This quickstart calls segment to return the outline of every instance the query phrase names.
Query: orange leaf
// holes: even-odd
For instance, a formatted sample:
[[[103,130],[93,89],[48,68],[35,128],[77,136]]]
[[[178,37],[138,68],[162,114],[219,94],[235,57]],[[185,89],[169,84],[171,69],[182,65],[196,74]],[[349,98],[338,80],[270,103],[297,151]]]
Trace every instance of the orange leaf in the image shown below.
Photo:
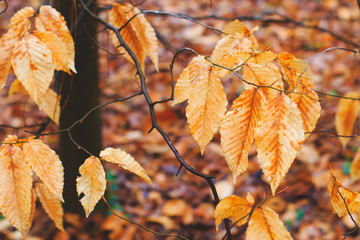
[[[278,54],[278,61],[280,64],[283,73],[289,86],[289,91],[291,91],[300,84],[312,88],[313,86],[312,78],[310,68],[307,68],[308,64],[302,60],[297,58],[291,54],[284,52],[286,53],[282,53]]]
[[[219,202],[216,207],[215,212],[215,220],[216,230],[218,230],[218,226],[219,226],[223,219],[227,218],[232,217],[238,226],[242,226],[244,224],[248,221],[249,215],[253,207],[254,202],[251,195],[248,192],[248,196],[246,200],[242,198],[235,195],[234,195],[227,197]]]
[[[360,148],[359,148],[351,164],[350,169],[350,176],[353,182],[360,179]]]
[[[296,89],[295,93],[293,93],[289,94],[290,98],[296,103],[301,113],[301,116],[303,120],[304,124],[304,128],[305,132],[312,132],[315,127],[318,120],[320,116],[321,106],[319,102],[318,103],[319,98],[315,91],[308,87],[301,85]]]
[[[260,165],[264,173],[266,180],[270,182],[272,192],[274,195],[281,180],[286,174],[295,158],[296,154],[300,149],[305,138],[304,133],[303,121],[299,110],[296,105],[288,96],[283,93],[279,93],[276,98],[274,98],[263,112],[261,119],[255,132],[255,139],[258,149],[258,157]]]
[[[359,111],[360,107],[360,105],[359,100],[345,99],[343,98],[339,100],[338,107],[335,117],[335,122],[336,130],[339,135],[349,136],[353,134],[353,127]],[[346,93],[344,97],[353,98],[360,98],[360,93],[358,92],[353,91],[351,92]],[[339,139],[342,144],[343,147],[345,148],[350,139],[349,137],[340,137]]]
[[[18,79],[15,79],[12,83],[9,89],[8,96],[11,97],[12,97],[14,93],[18,93],[24,95],[28,95],[27,91],[26,90]]]
[[[77,184],[76,186],[78,194],[79,195],[83,193],[85,195],[79,200],[83,206],[86,213],[86,218],[92,212],[97,203],[101,198],[104,194],[106,187],[106,183],[105,172],[101,163],[99,159],[92,156],[85,160],[85,162],[79,167],[79,172],[81,176],[77,178]]]
[[[43,42],[51,52],[53,64],[54,64],[56,70],[61,70],[66,72],[69,74],[71,74],[68,64],[68,59],[67,52],[63,50],[67,48],[66,47],[64,43],[55,33],[46,31],[35,31],[35,36],[39,38],[41,42]]]
[[[131,18],[131,21],[120,31],[120,35],[121,35],[124,41],[131,49],[133,51],[141,66],[142,70],[144,70],[144,63],[146,55],[148,55],[153,63],[156,69],[158,70],[158,47],[156,35],[154,30],[143,14],[138,14],[140,13],[139,9],[134,6],[130,4],[125,4],[121,5],[116,3],[111,3],[114,5],[108,15],[109,19],[109,23],[117,28],[122,28]],[[111,38],[115,47],[118,48],[119,44],[119,40],[117,38],[115,33],[111,31]],[[125,55],[124,56],[128,61],[133,62],[131,56],[122,48],[118,50]],[[135,14],[137,17],[132,18]]]
[[[210,62],[206,60],[203,56],[196,56],[198,57],[194,57],[187,67],[183,70],[179,78],[176,83],[174,91],[174,104],[183,102],[184,101],[188,100],[196,82],[201,81],[202,81],[202,78],[206,78],[208,76],[207,75],[203,73],[209,72],[212,66]]]
[[[255,209],[253,213],[249,222],[249,225],[246,232],[246,239],[250,240],[254,239],[269,240],[288,240],[293,239],[290,234],[285,227],[283,223],[280,219],[277,213],[271,209],[265,206]]]
[[[226,25],[223,31],[225,34],[222,35],[222,37],[228,36],[226,34],[238,37],[238,38],[242,38],[246,37],[250,39],[252,43],[252,47],[256,49],[258,44],[256,39],[253,35],[254,30],[256,30],[256,28],[252,30],[249,30],[242,22],[238,20],[234,20],[234,21]]]
[[[24,236],[29,229],[32,205],[32,197],[31,193],[32,185],[32,175],[31,168],[27,161],[24,160],[24,155],[20,147],[13,144],[3,144],[0,150],[0,171],[1,175],[0,182],[1,187],[0,190],[0,210],[4,217],[6,217],[12,225],[18,229]],[[14,136],[9,136],[3,141],[6,143],[14,142]]]
[[[131,155],[120,149],[115,149],[110,147],[100,152],[100,157],[105,160],[109,162],[117,164],[123,168],[132,172],[139,176],[149,183],[152,184],[151,180],[148,176],[144,169],[142,167]]]
[[[24,154],[24,159],[29,162],[32,167],[33,171],[37,174],[51,192],[56,196],[62,201],[64,201],[62,196],[64,181],[64,172],[62,164],[58,156],[48,145],[44,144],[41,140],[37,139],[28,139],[28,142],[24,144],[23,148]]]
[[[199,145],[201,150],[201,154],[203,154],[205,147],[210,141],[215,133],[219,130],[220,125],[226,111],[227,103],[226,93],[224,92],[222,84],[218,76],[210,68],[209,71],[201,73],[203,74],[194,83],[189,96],[188,105],[186,109],[186,115],[192,135]]]
[[[49,190],[43,183],[36,183],[35,186],[36,191],[40,201],[43,207],[48,215],[53,221],[55,225],[59,230],[64,231],[63,224],[63,217],[64,213],[63,210],[62,205],[57,196],[56,196],[51,192]]]
[[[51,89],[48,89],[45,93],[44,98],[39,107],[39,109],[46,113],[48,117],[54,121],[55,123],[59,125],[60,109],[60,95],[57,95],[56,92]]]
[[[51,53],[48,49],[45,44],[41,42],[38,38],[32,35],[27,35],[17,44],[13,51],[12,64],[15,74],[27,91],[33,100],[39,105],[42,101],[45,93],[49,86],[51,81],[54,74],[54,66],[52,63]]]
[[[271,51],[264,51],[260,52],[241,52],[239,55],[239,57],[245,61],[247,63],[255,63],[259,65],[263,65],[276,59],[277,55]]]
[[[233,103],[232,110],[227,112],[221,124],[220,132],[221,136],[221,145],[227,162],[232,172],[234,179],[246,170],[248,165],[248,153],[251,145],[254,139],[254,132],[260,118],[260,111],[264,104],[265,98],[261,90],[256,88],[250,88],[241,94]]]
[[[281,80],[281,76],[279,71],[274,64],[270,63],[264,66],[253,63],[249,63],[244,66],[243,71],[243,78],[248,82],[256,85],[257,86],[270,86],[276,89],[266,87],[262,88],[268,100],[271,101],[276,97],[278,93],[277,89],[283,89],[283,85]]]
[[[44,32],[48,31],[54,33],[61,41],[65,46],[64,50],[67,56],[67,65],[63,68],[67,68],[63,70],[69,73],[69,69],[76,73],[74,62],[75,55],[74,44],[72,37],[68,29],[64,17],[60,13],[50,6],[41,6],[39,12],[39,13],[35,19],[36,23],[36,27],[39,31]]]
[[[6,82],[7,76],[11,66],[11,61],[12,53],[13,49],[17,43],[27,30],[28,26],[30,22],[29,18],[33,16],[34,11],[31,7],[27,7],[22,9],[15,13],[13,17],[11,18],[9,27],[9,31],[1,37],[0,42],[0,50],[1,54],[0,63],[0,89],[4,87]]]
[[[355,213],[360,211],[360,194],[356,192],[351,191],[348,189],[342,186],[341,184],[331,172],[328,187],[328,191],[330,195],[331,205],[334,213],[335,213],[340,217],[342,217],[350,212],[351,213]],[[345,204],[346,201],[346,206]]]

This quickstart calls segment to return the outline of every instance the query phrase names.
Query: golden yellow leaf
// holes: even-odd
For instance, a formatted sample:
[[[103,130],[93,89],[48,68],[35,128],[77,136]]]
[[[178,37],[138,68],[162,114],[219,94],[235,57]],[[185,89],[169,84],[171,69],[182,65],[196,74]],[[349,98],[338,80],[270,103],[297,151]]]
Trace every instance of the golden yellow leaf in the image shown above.
[[[87,158],[83,164],[79,167],[79,172],[81,176],[77,178],[76,182],[77,182],[76,186],[79,197],[83,192],[84,196],[80,200],[81,203],[86,213],[86,218],[92,212],[98,202],[104,194],[106,187],[106,183],[105,172],[102,165],[100,161],[97,157],[92,156]]]
[[[354,192],[342,186],[341,184],[331,172],[329,181],[328,188],[327,188],[330,195],[331,204],[332,210],[333,208],[333,213],[335,213],[340,217],[342,217],[350,212],[351,213],[356,213],[360,211],[360,194],[356,192]],[[346,206],[345,204],[346,201]]]
[[[254,139],[254,132],[260,118],[260,111],[264,104],[265,98],[261,90],[253,87],[253,88],[248,89],[239,96],[234,102],[231,111],[227,112],[221,124],[220,132],[221,136],[221,146],[223,150],[225,158],[232,172],[234,179],[246,170],[248,165],[248,153],[251,145]]]
[[[100,152],[100,157],[105,160],[109,162],[117,164],[123,168],[132,172],[139,176],[149,183],[152,184],[151,180],[143,168],[131,155],[120,149],[115,149],[110,147]]]
[[[289,86],[289,91],[293,91],[296,86],[301,85],[307,86],[311,88],[313,87],[312,76],[310,68],[307,68],[308,64],[302,60],[297,58],[291,54],[289,53],[284,52],[279,54],[277,59],[279,63],[285,78]]]
[[[261,88],[264,92],[268,100],[271,101],[278,95],[278,89],[283,89],[283,85],[281,80],[281,76],[279,70],[271,63],[269,63],[264,66],[253,63],[249,63],[244,65],[243,72],[243,78],[249,83],[255,84],[257,86],[269,86]]]
[[[249,225],[246,232],[246,239],[249,240],[261,239],[262,240],[288,240],[293,239],[290,234],[285,227],[283,223],[280,219],[277,213],[270,208],[265,206],[255,209],[253,213],[249,222]]]
[[[256,39],[253,35],[253,31],[257,29],[249,30],[242,22],[238,20],[235,20],[230,23],[226,25],[223,31],[225,34],[222,35],[222,37],[228,36],[226,34],[235,36],[239,38],[242,38],[247,37],[251,40],[253,49],[254,48],[258,48],[257,47],[258,44]]]
[[[351,164],[350,169],[350,176],[353,182],[360,179],[360,148],[359,148]]]
[[[219,226],[223,219],[227,218],[232,217],[234,221],[239,226],[241,226],[247,222],[249,217],[249,213],[250,213],[253,207],[254,202],[252,201],[249,202],[247,199],[251,199],[249,197],[249,195],[246,200],[242,198],[235,195],[234,195],[227,197],[219,202],[216,207],[215,212],[215,220],[216,230],[218,230],[218,226]],[[250,194],[251,198],[253,197]]]
[[[149,56],[155,67],[158,71],[158,47],[156,35],[154,30],[143,14],[138,14],[140,13],[139,9],[132,5],[127,3],[122,5],[115,3],[111,3],[114,5],[108,15],[109,23],[117,28],[122,28],[131,18],[131,21],[120,31],[120,35],[121,35],[125,43],[132,49],[142,68],[144,71],[144,62],[147,54]],[[116,36],[115,32],[111,32],[111,38],[115,47],[118,48],[119,46],[119,41]],[[133,61],[129,54],[122,48],[118,50],[125,55],[124,56],[128,61],[133,62]],[[135,14],[137,17],[132,18]]]
[[[352,135],[353,133],[353,127],[357,117],[360,107],[360,105],[359,100],[345,99],[343,98],[339,100],[338,107],[335,117],[335,124],[336,130],[339,135],[348,136]],[[360,98],[360,93],[358,92],[353,91],[351,92],[346,93],[344,97],[353,98]],[[340,142],[341,142],[343,147],[345,148],[350,139],[349,137],[339,137]]]
[[[179,78],[176,83],[174,91],[174,104],[183,102],[184,101],[188,100],[196,82],[201,81],[202,81],[202,78],[206,78],[208,76],[207,75],[203,73],[209,72],[212,66],[210,62],[206,60],[203,56],[196,56],[198,57],[194,57],[187,67],[183,70]]]
[[[51,53],[48,49],[45,44],[41,42],[38,38],[32,35],[27,35],[16,45],[13,51],[12,64],[15,74],[27,91],[33,100],[39,105],[42,101],[45,93],[49,86],[54,74],[54,66],[52,62]]]
[[[41,110],[46,113],[48,117],[53,120],[56,124],[59,124],[60,112],[60,95],[57,95],[56,92],[51,89],[49,89],[45,92],[44,99],[39,106],[40,110]]]
[[[260,65],[270,62],[276,59],[277,55],[271,51],[263,51],[261,52],[241,52],[239,55],[240,58],[247,63],[254,63]]]
[[[48,215],[53,221],[55,225],[59,230],[64,231],[63,224],[63,216],[64,214],[63,210],[62,205],[57,196],[56,196],[51,192],[49,190],[43,183],[36,183],[35,186],[36,192],[42,205],[44,209]]]
[[[31,192],[32,186],[32,175],[31,168],[27,161],[24,159],[24,155],[20,147],[19,147],[14,144],[3,144],[0,150],[0,171],[1,175],[0,182],[0,210],[4,217],[6,217],[12,225],[18,229],[24,236],[29,229],[32,205],[32,196]],[[10,136],[4,140],[5,143],[14,142],[14,137]]]
[[[312,132],[315,127],[318,120],[320,116],[321,106],[319,102],[318,103],[319,98],[315,91],[310,88],[306,86],[300,85],[302,86],[298,86],[298,87],[294,93],[289,94],[289,96],[297,105],[301,113],[302,118],[304,123],[304,131],[307,132]],[[309,137],[310,134],[305,135]]]
[[[186,115],[192,135],[199,145],[201,150],[201,154],[203,154],[205,147],[210,141],[215,133],[219,130],[220,125],[226,111],[227,103],[226,93],[224,92],[222,84],[218,76],[210,69],[211,71],[203,72],[201,77],[197,79],[193,86],[189,96],[188,105],[186,108]]]
[[[62,201],[64,201],[62,195],[63,191],[64,179],[64,170],[61,162],[58,156],[48,145],[44,144],[41,140],[37,139],[28,139],[28,142],[23,145],[24,159],[29,162],[32,167],[33,171],[37,174],[51,192]]]
[[[34,190],[32,187],[31,192],[31,209],[29,222],[29,226],[26,227],[26,229],[30,229],[30,228],[32,224],[33,219],[36,205],[36,195]]]
[[[12,97],[14,93],[18,93],[24,95],[28,95],[27,91],[26,90],[18,79],[15,79],[12,83],[9,89],[8,96],[11,97]]]
[[[69,72],[70,68],[75,74],[76,72],[74,61],[75,56],[74,43],[72,37],[68,29],[64,17],[60,13],[50,6],[44,5],[40,7],[39,13],[35,19],[37,29],[42,32],[46,32],[46,31],[54,33],[63,43],[65,46],[65,51],[67,55],[67,59],[66,72]]]
[[[281,179],[285,176],[295,158],[297,153],[300,149],[305,138],[304,133],[303,121],[301,117],[301,114],[295,103],[286,95],[280,92],[269,104],[265,110],[262,113],[261,119],[255,131],[255,139],[258,150],[258,159],[266,179],[270,183],[272,192],[274,195],[280,183]]]
[[[51,52],[53,64],[54,64],[56,70],[59,70],[67,72],[68,74],[72,74],[71,73],[68,65],[69,63],[67,52],[63,50],[67,48],[66,47],[64,43],[55,33],[46,31],[35,31],[35,36],[39,38],[47,47]]]
[[[28,19],[34,15],[34,11],[31,7],[27,7],[22,9],[15,13],[13,17],[11,18],[8,32],[1,37],[0,42],[0,50],[1,54],[0,63],[0,89],[4,87],[6,82],[7,76],[11,66],[11,61],[12,53],[13,49],[22,36],[24,35],[28,28],[30,23],[30,19]]]

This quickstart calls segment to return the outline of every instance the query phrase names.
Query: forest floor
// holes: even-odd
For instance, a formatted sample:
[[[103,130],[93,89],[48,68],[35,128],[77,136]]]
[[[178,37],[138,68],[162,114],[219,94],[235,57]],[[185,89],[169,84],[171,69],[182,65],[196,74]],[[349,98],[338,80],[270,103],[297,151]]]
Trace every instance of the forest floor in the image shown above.
[[[120,147],[132,155],[146,170],[154,184],[150,185],[135,175],[112,165],[107,165],[108,190],[105,198],[115,211],[137,223],[161,234],[180,234],[189,239],[221,239],[225,233],[223,223],[216,232],[214,222],[214,201],[206,181],[191,174],[183,168],[177,176],[179,164],[160,134],[154,131],[147,134],[152,125],[145,99],[141,96],[126,102],[112,104],[102,109],[103,123],[103,147]],[[330,47],[340,47],[360,49],[345,40],[360,44],[360,10],[355,0],[332,0],[314,1],[306,0],[237,1],[233,0],[213,1],[208,0],[176,1],[145,0],[137,8],[186,14],[192,17],[215,16],[229,18],[248,16],[257,18],[243,22],[251,29],[258,24],[259,28],[254,34],[262,49],[268,49],[276,53],[288,52],[308,62],[313,59],[311,67],[315,89],[325,93],[343,95],[350,91],[360,91],[360,59],[352,53],[338,50],[330,51],[312,59],[318,54]],[[331,210],[328,187],[330,168],[344,186],[354,191],[360,192],[360,183],[350,181],[349,167],[360,144],[360,138],[352,138],[344,149],[338,138],[329,132],[336,133],[334,121],[339,99],[319,94],[322,111],[315,131],[326,131],[312,134],[308,137],[286,176],[282,181],[279,190],[286,188],[283,192],[264,203],[278,213],[294,239],[305,240],[312,239],[323,240],[342,239],[342,234],[356,228],[349,216],[338,218]],[[159,124],[168,134],[181,155],[191,166],[199,171],[215,177],[216,186],[221,198],[234,194],[244,197],[249,191],[258,203],[271,193],[269,185],[264,179],[257,160],[255,145],[250,150],[248,170],[234,180],[222,153],[218,132],[201,156],[198,144],[193,140],[185,116],[186,103],[173,106],[172,102],[156,105],[156,114]],[[209,56],[220,37],[219,33],[190,21],[168,16],[146,15],[149,21],[167,44],[159,43],[160,71],[156,72],[148,58],[146,68],[147,85],[152,99],[161,100],[168,98],[171,92],[170,64],[174,55],[172,51],[187,47],[205,56]],[[32,240],[55,239],[59,240],[72,239],[179,239],[174,236],[159,236],[108,213],[104,214],[99,210],[86,219],[82,216],[66,213],[64,219],[65,233],[58,231],[39,205],[36,210],[31,230],[25,239]],[[101,103],[113,100],[114,96],[124,97],[140,91],[134,66],[121,56],[111,55],[100,49]],[[46,116],[21,95],[7,96],[7,88],[1,91],[1,113],[0,124],[22,125],[25,117],[27,124],[37,123]],[[223,81],[230,106],[243,88],[241,80],[232,75]],[[20,239],[20,235],[4,219],[0,221],[0,239]],[[26,5],[25,1],[9,1],[9,10],[1,16],[1,28],[6,29],[8,20],[15,11]],[[175,80],[194,55],[185,53],[180,55],[181,60],[177,60],[174,69]],[[221,30],[229,21],[213,17],[199,21]],[[100,33],[98,43],[115,53],[108,33]],[[245,228],[233,227],[233,239],[245,239]],[[57,135],[47,136],[44,141],[56,148]],[[0,129],[2,140],[8,134],[15,134],[12,129]],[[312,26],[329,30],[342,38],[335,37]],[[354,128],[354,134],[360,133],[358,120]],[[357,232],[346,239],[360,239]],[[50,126],[49,131],[57,129],[55,124]],[[28,1],[36,6],[39,1]],[[304,27],[297,23],[301,23],[310,27]],[[275,20],[271,22],[264,19]]]

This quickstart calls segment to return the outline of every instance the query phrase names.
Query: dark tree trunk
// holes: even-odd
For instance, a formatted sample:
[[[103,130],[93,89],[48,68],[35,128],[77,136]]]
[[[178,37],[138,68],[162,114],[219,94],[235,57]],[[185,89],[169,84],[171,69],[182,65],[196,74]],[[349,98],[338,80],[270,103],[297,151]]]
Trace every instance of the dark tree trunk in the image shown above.
[[[99,105],[99,93],[98,82],[99,78],[98,69],[98,58],[97,49],[93,41],[94,36],[96,35],[97,25],[85,12],[82,12],[80,6],[74,6],[72,1],[55,0],[55,7],[61,12],[68,24],[70,30],[75,29],[72,33],[75,43],[75,66],[78,73],[71,76],[62,73],[58,74],[58,80],[61,97],[61,106],[60,129],[67,128],[82,117],[92,108]],[[64,166],[65,172],[64,201],[65,199],[64,210],[70,212],[83,212],[76,190],[76,179],[79,167],[89,155],[79,148],[72,142],[67,133],[60,135],[60,145],[59,154]],[[95,111],[80,124],[71,130],[72,137],[78,144],[86,149],[94,155],[98,155],[101,149],[101,117],[99,111]]]

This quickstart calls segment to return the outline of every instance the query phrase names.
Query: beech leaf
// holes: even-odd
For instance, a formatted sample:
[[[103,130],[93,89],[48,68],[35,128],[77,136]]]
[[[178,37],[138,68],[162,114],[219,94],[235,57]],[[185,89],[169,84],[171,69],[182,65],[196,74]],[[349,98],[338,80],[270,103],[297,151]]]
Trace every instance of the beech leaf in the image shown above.
[[[353,182],[360,179],[360,147],[357,151],[353,160],[350,167],[350,176]]]
[[[79,172],[81,176],[77,178],[76,182],[77,182],[76,186],[79,197],[83,192],[84,196],[80,200],[81,203],[86,213],[86,218],[92,212],[98,202],[104,194],[106,187],[106,183],[105,172],[101,163],[99,159],[95,157],[91,156],[92,157],[87,158],[83,164],[79,167]]]
[[[58,156],[48,145],[44,144],[41,140],[37,139],[28,139],[28,142],[23,145],[24,159],[29,162],[32,167],[33,171],[37,174],[47,187],[56,197],[62,201],[64,201],[62,195],[63,191],[64,179],[64,170],[61,162]]]
[[[56,94],[56,92],[51,89],[48,89],[45,93],[44,98],[39,107],[39,109],[46,113],[48,117],[54,121],[55,123],[59,125],[60,111],[60,95]]]
[[[275,194],[276,190],[279,185],[281,180],[288,171],[297,153],[300,149],[305,138],[304,133],[303,121],[301,117],[301,114],[295,103],[286,95],[280,92],[270,103],[264,111],[263,111],[261,119],[255,131],[255,139],[258,150],[258,158],[260,166],[264,173],[266,180],[270,182],[272,193]]]
[[[152,184],[151,180],[143,168],[131,155],[120,149],[115,149],[110,147],[100,152],[100,157],[105,160],[109,162],[117,164],[123,168],[132,172],[142,178],[149,183]]]

